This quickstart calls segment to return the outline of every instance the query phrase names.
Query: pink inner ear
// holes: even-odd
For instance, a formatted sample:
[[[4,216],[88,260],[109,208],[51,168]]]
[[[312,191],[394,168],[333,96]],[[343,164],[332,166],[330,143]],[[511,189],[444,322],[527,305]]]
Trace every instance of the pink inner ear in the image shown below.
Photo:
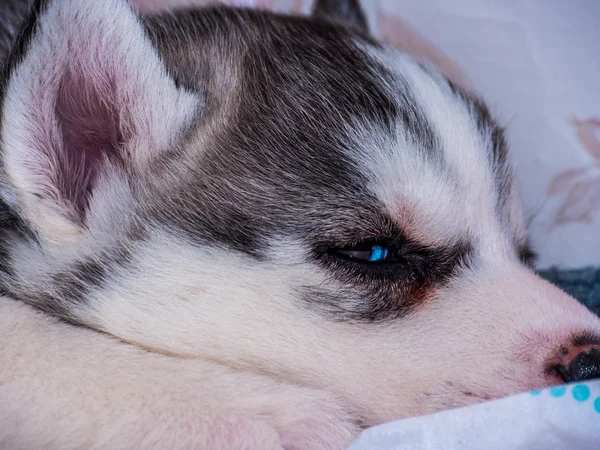
[[[120,152],[125,138],[122,131],[124,107],[118,105],[115,79],[106,73],[101,76],[95,76],[70,69],[62,77],[55,105],[56,118],[62,137],[62,150],[50,156],[53,166],[50,171],[62,197],[71,203],[82,221],[85,217],[95,183],[107,161],[123,166],[124,161]]]

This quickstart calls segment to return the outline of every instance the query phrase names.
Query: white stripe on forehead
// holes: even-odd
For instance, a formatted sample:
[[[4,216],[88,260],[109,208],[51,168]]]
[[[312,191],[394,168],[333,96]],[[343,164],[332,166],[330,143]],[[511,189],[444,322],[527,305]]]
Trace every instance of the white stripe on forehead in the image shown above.
[[[373,55],[398,81],[389,88],[397,92],[399,99],[404,92],[409,102],[414,102],[414,109],[427,121],[430,128],[436,136],[437,148],[427,148],[427,143],[418,138],[418,134],[399,124],[397,136],[392,138],[374,130],[364,130],[366,134],[356,141],[366,143],[358,162],[370,181],[369,187],[407,233],[424,243],[437,246],[453,244],[462,239],[491,241],[487,237],[498,236],[502,233],[496,209],[498,194],[490,162],[491,135],[486,131],[480,132],[467,104],[455,96],[443,78],[427,72],[409,57],[390,50]],[[505,241],[495,237],[494,241]]]

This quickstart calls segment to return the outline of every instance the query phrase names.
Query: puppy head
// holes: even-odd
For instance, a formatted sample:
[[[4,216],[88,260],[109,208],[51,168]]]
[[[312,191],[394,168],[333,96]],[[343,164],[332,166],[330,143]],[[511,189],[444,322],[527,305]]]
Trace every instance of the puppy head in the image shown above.
[[[481,101],[461,91],[434,71],[372,40],[355,2],[321,2],[312,18],[286,17],[257,11],[220,8],[184,11],[139,19],[123,0],[39,2],[9,56],[2,85],[2,248],[5,253],[0,281],[3,291],[67,320],[90,326],[153,350],[185,356],[209,358],[241,369],[264,372],[285,379],[338,392],[367,424],[458,405],[561,382],[556,367],[574,379],[584,377],[569,365],[584,358],[593,370],[600,333],[600,321],[577,302],[535,276],[530,269],[526,221],[517,198],[503,133]]]

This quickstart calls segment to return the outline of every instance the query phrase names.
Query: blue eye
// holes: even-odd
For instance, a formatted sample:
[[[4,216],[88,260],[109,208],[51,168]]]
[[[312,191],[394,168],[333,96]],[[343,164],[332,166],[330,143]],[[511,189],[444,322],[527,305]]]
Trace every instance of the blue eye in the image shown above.
[[[351,259],[370,262],[382,262],[387,260],[390,253],[389,248],[374,244],[370,245],[361,244],[355,247],[347,248],[337,251],[337,253]]]
[[[371,252],[368,260],[371,262],[381,261],[386,259],[388,253],[388,249],[375,245],[371,248]]]

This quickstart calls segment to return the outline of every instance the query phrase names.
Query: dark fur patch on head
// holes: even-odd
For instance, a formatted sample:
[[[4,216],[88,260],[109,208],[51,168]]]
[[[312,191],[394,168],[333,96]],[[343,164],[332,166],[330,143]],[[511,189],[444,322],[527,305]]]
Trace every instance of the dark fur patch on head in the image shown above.
[[[70,305],[79,304],[86,296],[90,289],[98,287],[106,280],[107,272],[107,267],[99,261],[89,260],[77,262],[66,271],[59,272],[52,276],[52,281],[54,285],[61,287],[60,301]],[[56,301],[47,303],[58,303]]]
[[[225,246],[262,260],[271,240],[287,237],[317,251],[371,237],[378,238],[394,232],[381,204],[366,188],[367,179],[355,162],[362,149],[363,127],[394,139],[398,132],[438,159],[439,140],[411,93],[408,82],[390,73],[355,43],[370,44],[351,30],[330,24],[254,11],[219,8],[192,15],[172,15],[166,22],[161,19],[161,31],[151,31],[159,43],[178,28],[194,34],[202,42],[218,39],[224,48],[234,47],[230,40],[244,38],[235,50],[240,54],[240,63],[236,70],[240,85],[234,93],[236,107],[193,164],[195,176],[184,181],[177,190],[166,193],[154,213],[157,220],[171,229],[179,229],[199,245]],[[415,242],[405,265],[377,271],[332,261],[325,253],[314,261],[330,272],[335,292],[330,289],[306,288],[302,293],[308,304],[336,319],[372,322],[405,315],[423,301],[435,287],[443,283],[468,259],[470,245],[461,243],[454,248],[436,249],[419,247]],[[198,80],[186,79],[184,74],[197,73],[210,76],[209,72],[177,69],[177,60],[164,48],[166,57],[183,85],[198,87]],[[177,161],[173,153],[161,161],[157,173],[168,171]],[[209,92],[210,113],[219,115],[219,97]],[[205,92],[212,89],[210,80],[204,80]]]
[[[4,199],[0,197],[0,229],[16,229],[19,224],[19,218],[12,208],[8,205]]]
[[[38,245],[37,238],[34,232],[3,198],[0,197],[0,274],[3,276],[14,276],[14,269],[9,250],[13,242],[18,239],[24,239],[28,241],[33,245]],[[0,294],[5,295],[10,294],[10,290],[2,283],[0,283]]]
[[[111,274],[118,265],[120,269],[132,270],[130,250],[121,248],[112,252],[99,255],[76,262],[67,269],[54,273],[51,277],[51,283],[54,288],[54,293],[44,292],[35,294],[34,298],[29,298],[27,294],[19,295],[11,294],[18,298],[58,318],[74,323],[78,321],[74,311],[74,306],[82,306],[88,303],[88,297],[91,292],[101,288],[104,284],[109,282]]]
[[[160,220],[182,230],[197,242],[229,246],[258,258],[269,237],[279,234],[305,239],[327,226],[331,215],[375,203],[364,190],[365,179],[348,156],[354,145],[346,127],[353,122],[366,121],[387,133],[394,127],[400,114],[395,100],[379,81],[386,71],[367,58],[353,42],[355,36],[351,31],[326,23],[318,24],[306,18],[285,17],[249,10],[214,9],[205,11],[191,22],[189,16],[176,17],[189,32],[191,26],[200,40],[220,35],[224,48],[233,45],[227,41],[244,36],[237,75],[241,84],[236,94],[236,108],[194,165],[196,175],[171,193],[155,212]],[[160,165],[162,171],[177,163],[171,154]],[[220,114],[218,99],[213,99],[213,114]],[[193,81],[182,79],[188,86]]]

